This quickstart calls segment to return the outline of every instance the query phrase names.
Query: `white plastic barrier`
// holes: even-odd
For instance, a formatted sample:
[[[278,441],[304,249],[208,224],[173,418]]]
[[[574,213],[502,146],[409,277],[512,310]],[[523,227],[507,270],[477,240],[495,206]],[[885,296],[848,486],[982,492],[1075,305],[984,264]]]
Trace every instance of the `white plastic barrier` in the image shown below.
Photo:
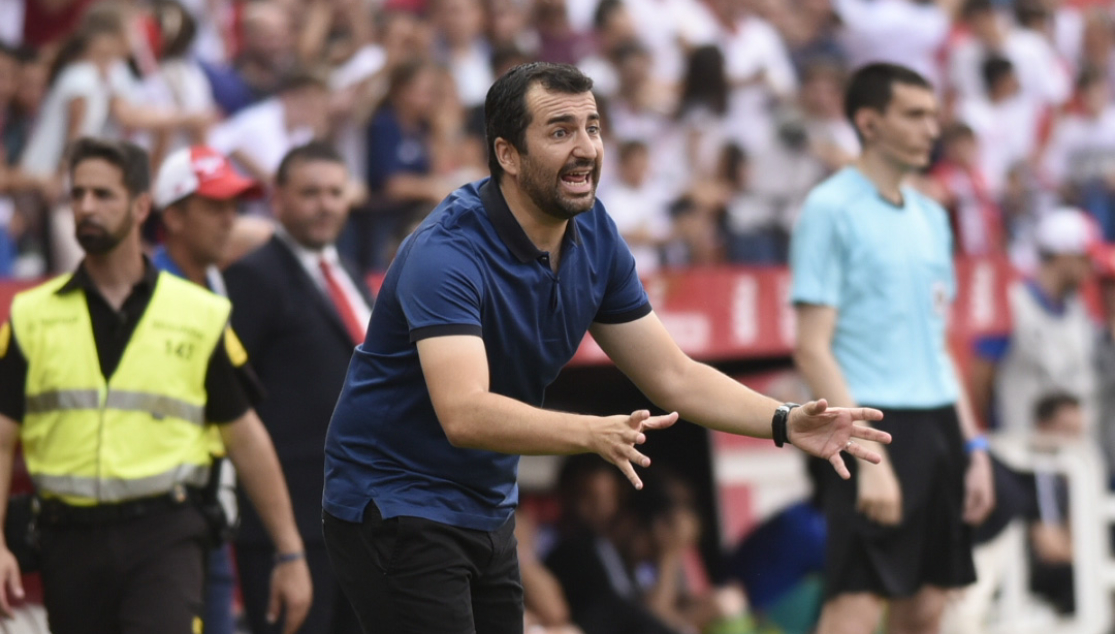
[[[1069,617],[1058,617],[1029,593],[1027,557],[1024,540],[1016,540],[1016,553],[1010,560],[1010,568],[988,631],[997,634],[1105,634],[1112,629],[1112,591],[1115,587],[1115,565],[1109,545],[1108,531],[1115,518],[1115,502],[1107,490],[1105,465],[1097,447],[1089,443],[1050,442],[1030,436],[1000,435],[991,439],[993,449],[1003,462],[1017,470],[1059,473],[1067,478],[1069,492],[1069,516],[1072,528],[1076,612]]]

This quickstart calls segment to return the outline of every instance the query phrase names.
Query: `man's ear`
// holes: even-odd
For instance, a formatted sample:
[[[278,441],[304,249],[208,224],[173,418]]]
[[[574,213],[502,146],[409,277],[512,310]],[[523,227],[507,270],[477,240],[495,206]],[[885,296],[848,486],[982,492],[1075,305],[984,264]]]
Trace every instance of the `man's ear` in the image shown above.
[[[494,150],[496,158],[504,172],[513,176],[518,176],[520,169],[520,153],[510,142],[501,137],[497,137],[494,143]]]
[[[144,223],[150,214],[152,209],[152,198],[150,194],[146,192],[138,195],[133,202],[133,211],[138,225]]]
[[[873,140],[877,133],[879,113],[871,108],[861,108],[855,114],[853,118],[855,127],[860,133],[865,140]]]

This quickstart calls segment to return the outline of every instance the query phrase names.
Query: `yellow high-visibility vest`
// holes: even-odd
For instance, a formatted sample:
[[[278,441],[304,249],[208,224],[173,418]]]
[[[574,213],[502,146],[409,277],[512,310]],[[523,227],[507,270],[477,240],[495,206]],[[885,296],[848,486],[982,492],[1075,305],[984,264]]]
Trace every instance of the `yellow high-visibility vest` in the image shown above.
[[[169,492],[179,485],[202,487],[209,478],[212,442],[205,416],[207,397],[205,382],[209,360],[226,329],[230,313],[229,301],[189,282],[161,272],[149,304],[138,323],[114,374],[106,381],[101,370],[84,290],[58,293],[71,276],[63,276],[15,296],[11,310],[11,325],[27,362],[26,407],[20,435],[27,467],[39,494],[81,506],[120,502]]]

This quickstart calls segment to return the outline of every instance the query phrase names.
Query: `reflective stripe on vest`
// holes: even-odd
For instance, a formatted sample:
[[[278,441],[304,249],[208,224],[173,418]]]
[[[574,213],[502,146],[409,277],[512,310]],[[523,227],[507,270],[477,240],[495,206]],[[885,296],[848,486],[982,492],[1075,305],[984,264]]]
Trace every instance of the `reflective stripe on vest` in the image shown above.
[[[162,395],[114,390],[108,393],[105,403],[105,408],[127,411],[147,412],[158,418],[173,417],[199,425],[205,425],[204,408],[181,400]],[[31,414],[41,414],[61,410],[100,409],[99,396],[96,390],[61,390],[34,395],[26,399],[26,413]]]
[[[83,506],[166,493],[179,483],[194,486],[206,483],[213,445],[210,435],[215,429],[205,424],[205,380],[210,357],[222,340],[231,307],[227,300],[191,283],[166,274],[160,274],[149,303],[123,353],[118,368],[108,380],[102,375],[84,291],[57,292],[67,280],[66,276],[19,294],[12,303],[12,328],[28,363],[25,414],[20,432],[28,470],[41,493]]]
[[[37,474],[31,477],[37,489],[62,497],[94,499],[106,503],[112,503],[153,496],[168,492],[177,484],[199,487],[204,486],[208,480],[210,467],[202,465],[183,465],[164,473],[137,479],[100,479],[66,475]]]

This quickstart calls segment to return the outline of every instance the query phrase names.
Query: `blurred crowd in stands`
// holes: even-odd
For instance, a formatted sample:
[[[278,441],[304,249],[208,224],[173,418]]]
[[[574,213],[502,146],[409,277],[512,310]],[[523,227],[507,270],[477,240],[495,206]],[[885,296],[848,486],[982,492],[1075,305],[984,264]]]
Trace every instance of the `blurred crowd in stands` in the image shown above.
[[[909,65],[934,81],[942,101],[943,134],[935,163],[915,184],[949,207],[959,254],[1007,254],[1025,271],[1035,266],[1034,227],[1044,213],[1066,203],[1088,210],[1105,239],[1115,240],[1115,108],[1110,95],[1115,75],[1115,14],[1106,3],[1064,0],[387,0],[0,0],[0,277],[33,277],[69,268],[75,262],[60,166],[66,142],[82,135],[125,136],[149,147],[155,162],[185,144],[202,141],[231,156],[242,170],[268,183],[285,151],[314,138],[334,141],[350,166],[352,215],[340,248],[366,270],[384,269],[399,238],[455,186],[486,175],[482,103],[492,79],[514,64],[533,59],[577,64],[592,77],[606,123],[607,166],[598,192],[635,251],[642,274],[663,266],[724,263],[780,264],[786,256],[789,229],[808,189],[857,154],[857,139],[842,112],[842,86],[848,72],[866,61],[883,60]],[[245,212],[266,217],[265,204]]]

